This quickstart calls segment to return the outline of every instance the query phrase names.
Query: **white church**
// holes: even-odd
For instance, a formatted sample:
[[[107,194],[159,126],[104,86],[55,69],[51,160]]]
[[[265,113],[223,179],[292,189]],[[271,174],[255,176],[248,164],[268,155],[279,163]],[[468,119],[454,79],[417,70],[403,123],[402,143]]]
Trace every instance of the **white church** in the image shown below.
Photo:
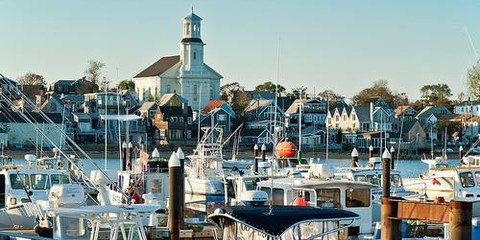
[[[180,45],[180,55],[163,57],[142,71],[133,78],[135,85],[135,89],[140,101],[146,101],[149,99],[157,99],[165,94],[172,93],[176,93],[188,100],[188,105],[197,110],[207,103],[210,100],[219,98],[220,94],[220,81],[223,77],[220,74],[204,63],[204,44],[201,38],[201,18],[192,12],[183,19],[183,35]]]

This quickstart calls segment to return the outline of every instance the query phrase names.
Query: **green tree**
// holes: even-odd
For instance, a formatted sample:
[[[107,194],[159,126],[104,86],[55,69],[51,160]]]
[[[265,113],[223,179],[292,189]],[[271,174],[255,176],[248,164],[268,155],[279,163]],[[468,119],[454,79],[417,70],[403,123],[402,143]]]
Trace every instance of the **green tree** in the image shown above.
[[[480,61],[477,61],[477,64],[468,69],[467,74],[467,79],[468,91],[469,95],[470,95],[476,99],[480,99]]]
[[[285,93],[286,88],[278,84],[276,85],[273,83],[269,81],[268,81],[256,86],[255,89],[255,90],[260,91],[270,91],[275,93],[275,90],[277,90],[277,96],[279,96]]]
[[[38,74],[32,73],[30,72],[17,78],[19,86],[20,85],[38,85],[45,86],[46,84],[44,77]]]
[[[425,85],[420,89],[421,95],[421,101],[423,101],[424,105],[439,105],[448,106],[452,103],[451,102],[450,98],[452,95],[451,91],[448,85],[444,84],[436,84],[432,85]]]
[[[90,81],[92,83],[91,92],[97,92],[98,90],[99,81],[102,79],[103,81],[102,85],[104,86],[102,87],[106,87],[107,83],[106,78],[102,78],[102,74],[102,70],[105,65],[105,64],[99,61],[94,60],[90,60],[88,63],[88,67],[87,68],[84,72],[86,75],[86,80]]]
[[[305,98],[307,93],[307,87],[301,86],[302,87],[294,88],[293,88],[291,93],[286,95],[292,98],[298,99]]]
[[[124,90],[134,90],[135,88],[135,83],[131,80],[124,80],[120,82],[119,83],[118,85],[119,89]]]

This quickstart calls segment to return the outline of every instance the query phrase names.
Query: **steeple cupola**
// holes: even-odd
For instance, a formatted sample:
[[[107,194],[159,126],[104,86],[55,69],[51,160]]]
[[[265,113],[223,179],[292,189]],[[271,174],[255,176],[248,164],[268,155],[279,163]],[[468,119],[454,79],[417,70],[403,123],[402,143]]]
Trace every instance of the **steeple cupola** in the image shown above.
[[[203,67],[204,61],[204,45],[205,45],[201,39],[201,24],[202,18],[193,13],[193,8],[191,13],[183,19],[183,33],[182,39],[180,45],[180,56],[183,63],[182,70],[185,71],[190,71],[194,69],[199,69]]]
[[[183,19],[183,34],[182,43],[187,42],[202,42],[201,37],[201,22],[202,18],[201,18],[192,12],[192,13],[187,16]]]

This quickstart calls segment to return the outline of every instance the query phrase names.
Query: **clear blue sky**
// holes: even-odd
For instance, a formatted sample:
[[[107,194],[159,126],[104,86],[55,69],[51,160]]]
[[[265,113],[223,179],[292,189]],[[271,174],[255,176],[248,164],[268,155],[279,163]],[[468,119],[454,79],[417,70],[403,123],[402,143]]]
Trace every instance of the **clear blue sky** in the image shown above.
[[[305,85],[311,93],[329,89],[349,98],[379,79],[388,80],[393,91],[406,92],[411,99],[418,99],[420,87],[428,84],[447,83],[452,90],[455,98],[458,93],[466,91],[466,72],[477,60],[466,33],[467,29],[476,48],[480,53],[480,1],[319,1],[261,1],[253,0],[231,1],[95,1],[91,0],[73,1],[54,0],[34,1],[0,1],[0,73],[11,78],[16,78],[28,72],[33,72],[44,76],[50,83],[59,79],[72,79],[82,77],[88,61],[92,59],[104,62],[106,76],[112,81],[129,79],[163,56],[177,55],[182,29],[181,21],[191,10],[192,4],[196,14],[203,18],[202,38],[205,43],[205,62],[224,76],[221,84],[238,81],[242,85],[250,89],[265,81],[275,82],[279,71],[278,82],[289,90]],[[277,55],[280,62],[277,68]]]

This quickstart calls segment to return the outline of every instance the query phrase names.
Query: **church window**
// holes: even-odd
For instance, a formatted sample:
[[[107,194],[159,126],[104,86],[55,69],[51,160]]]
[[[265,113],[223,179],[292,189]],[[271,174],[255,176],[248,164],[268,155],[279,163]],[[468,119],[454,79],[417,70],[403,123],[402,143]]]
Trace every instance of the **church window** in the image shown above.
[[[169,93],[171,92],[171,85],[169,84],[167,84],[167,87],[166,92]]]
[[[190,34],[190,23],[187,23],[186,26],[185,31],[186,29],[186,33],[187,35]]]
[[[196,52],[194,52],[193,57],[194,61],[196,58]]]
[[[196,32],[197,30],[197,24],[193,24],[193,32]]]
[[[196,101],[197,101],[198,92],[198,88],[197,85],[194,85],[193,88],[193,100]]]

